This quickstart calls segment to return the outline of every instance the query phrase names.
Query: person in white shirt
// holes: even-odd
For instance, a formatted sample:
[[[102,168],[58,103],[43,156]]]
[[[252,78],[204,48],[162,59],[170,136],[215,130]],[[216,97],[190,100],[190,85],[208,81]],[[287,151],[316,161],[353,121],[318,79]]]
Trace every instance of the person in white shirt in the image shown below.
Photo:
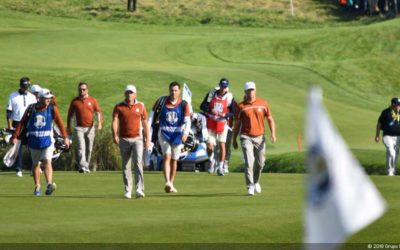
[[[36,97],[28,91],[31,83],[29,77],[22,77],[20,80],[20,87],[18,91],[14,92],[9,95],[8,103],[6,109],[7,119],[7,123],[8,129],[15,129],[21,120],[27,108],[32,104],[36,103],[37,101]],[[20,148],[17,161],[16,159],[16,174],[18,177],[22,177],[22,148]]]

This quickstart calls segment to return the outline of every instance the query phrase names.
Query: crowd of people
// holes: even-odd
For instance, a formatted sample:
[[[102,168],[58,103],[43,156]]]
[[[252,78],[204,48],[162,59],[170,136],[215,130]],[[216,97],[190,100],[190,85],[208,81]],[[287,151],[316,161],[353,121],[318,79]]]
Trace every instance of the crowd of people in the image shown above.
[[[7,120],[8,128],[13,130],[12,143],[16,145],[19,141],[28,148],[35,187],[34,196],[41,196],[40,174],[43,166],[46,180],[46,195],[51,195],[56,188],[51,161],[54,147],[53,130],[56,126],[64,140],[66,149],[70,147],[70,137],[73,133],[77,140],[77,162],[80,173],[90,173],[90,162],[96,129],[102,129],[103,114],[97,100],[89,94],[89,85],[85,82],[78,83],[78,96],[71,101],[68,112],[66,129],[59,113],[55,98],[51,91],[38,85],[31,85],[29,77],[22,77],[20,81],[20,89],[9,96],[7,108]],[[136,199],[145,197],[143,166],[143,152],[150,149],[156,141],[161,147],[165,185],[164,189],[166,193],[176,193],[175,181],[179,156],[190,132],[192,109],[191,104],[181,99],[181,85],[175,81],[169,84],[169,94],[156,100],[148,116],[145,104],[137,99],[138,92],[135,85],[127,85],[124,91],[124,99],[114,107],[112,115],[112,134],[114,143],[119,146],[122,162],[122,171],[124,187],[124,197],[130,199],[134,190]],[[247,194],[251,196],[261,192],[260,177],[265,163],[265,137],[264,125],[266,120],[270,129],[272,143],[276,142],[275,125],[268,103],[256,96],[256,86],[254,82],[247,82],[244,86],[244,100],[238,104],[229,90],[229,80],[223,77],[218,85],[207,93],[200,107],[206,119],[208,133],[207,142],[207,152],[211,162],[208,172],[223,176],[229,172],[228,167],[231,142],[234,149],[238,148],[237,139],[239,135],[245,163],[245,175]],[[16,176],[22,177],[22,159],[21,146],[16,163]],[[132,165],[134,169],[135,186],[133,186]]]
[[[348,9],[357,12],[367,15],[374,15],[378,14],[387,17],[392,16],[396,16],[400,7],[400,1],[396,0],[338,0],[339,4]]]

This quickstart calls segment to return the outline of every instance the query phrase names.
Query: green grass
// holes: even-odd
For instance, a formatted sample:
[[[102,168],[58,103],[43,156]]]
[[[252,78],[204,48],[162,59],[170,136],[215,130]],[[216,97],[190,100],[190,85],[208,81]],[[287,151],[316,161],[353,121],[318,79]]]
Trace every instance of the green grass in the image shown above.
[[[263,172],[276,173],[306,173],[305,160],[306,157],[305,152],[292,152],[276,155],[268,156],[265,163],[266,167]],[[358,160],[360,164],[365,170],[367,174],[374,175],[387,175],[387,172],[385,158],[386,160],[385,152],[378,150],[352,149],[354,155]],[[240,167],[236,168],[236,171],[243,171],[244,167],[243,163]],[[237,162],[236,165],[240,165]]]
[[[287,16],[284,1],[235,1],[239,8],[231,10],[226,6],[233,1],[200,1],[209,4],[197,9],[192,7],[197,1],[175,2],[167,8],[161,8],[166,1],[140,1],[139,12],[133,15],[125,13],[123,1],[50,1],[46,0],[26,1],[3,0],[0,4],[0,106],[5,107],[8,94],[18,88],[18,79],[26,74],[35,82],[50,89],[55,93],[64,121],[70,100],[77,95],[77,83],[82,80],[89,82],[90,93],[98,99],[105,116],[105,128],[99,135],[94,160],[100,169],[119,169],[118,148],[110,142],[111,111],[114,105],[123,99],[123,89],[126,84],[135,83],[138,89],[138,99],[145,102],[148,111],[158,96],[165,95],[171,81],[187,82],[194,95],[193,104],[195,111],[207,91],[216,85],[220,78],[227,77],[231,81],[230,89],[238,101],[243,97],[243,83],[249,80],[257,82],[257,95],[269,101],[277,126],[277,144],[267,144],[267,171],[303,172],[304,154],[296,153],[298,134],[303,138],[305,101],[309,85],[316,83],[324,88],[324,102],[340,132],[369,173],[384,172],[384,146],[373,141],[376,121],[381,110],[387,106],[391,97],[399,94],[399,19],[365,26],[360,22],[344,23],[345,17],[334,16],[336,12],[322,1],[311,0],[295,1],[298,17],[292,19]],[[262,180],[263,194],[253,197],[245,197],[244,174],[234,173],[222,178],[201,173],[178,173],[177,184],[179,194],[167,195],[163,193],[163,176],[159,173],[145,173],[147,198],[140,200],[126,200],[122,198],[123,189],[120,172],[99,172],[89,175],[79,175],[74,172],[56,171],[54,176],[59,188],[52,197],[32,197],[33,183],[27,175],[20,179],[11,172],[0,172],[0,242],[19,243],[145,243],[149,242],[170,243],[262,243],[301,242],[303,233],[302,213],[304,196],[304,176],[300,174],[264,174]],[[371,176],[390,206],[383,218],[351,238],[349,242],[394,242],[398,241],[399,188],[397,177]],[[240,170],[242,153],[238,150],[233,152],[231,169]],[[64,155],[67,160],[57,162],[57,170],[72,169],[72,155]],[[205,25],[199,25],[204,18],[211,20]],[[0,126],[5,127],[5,119],[0,119]],[[256,26],[264,28],[243,28],[243,26]],[[181,13],[187,7],[190,12]],[[275,13],[272,3],[277,4]],[[90,11],[98,14],[94,18]]]
[[[57,171],[53,177],[58,187],[52,197],[33,197],[33,183],[27,172],[23,178],[17,178],[12,173],[0,173],[0,200],[2,207],[0,230],[0,243],[183,243],[301,243],[303,231],[302,217],[304,190],[304,175],[296,174],[263,174],[262,179],[262,193],[253,197],[246,197],[243,173],[230,174],[222,178],[204,173],[178,173],[176,183],[179,194],[165,194],[163,190],[163,177],[161,173],[145,172],[146,198],[127,200],[123,198],[123,188],[121,172],[98,172],[88,175]],[[400,204],[397,198],[399,190],[396,177],[392,178],[373,176],[374,181],[387,201],[389,209],[385,215],[374,224],[352,237],[349,242],[396,242],[399,226],[395,218],[400,211]]]
[[[297,137],[299,133],[304,138],[303,130],[306,94],[309,86],[316,83],[324,88],[324,101],[336,125],[351,148],[384,151],[382,144],[376,144],[373,139],[376,122],[381,110],[387,106],[391,97],[395,96],[399,87],[398,75],[400,66],[396,56],[399,52],[398,39],[399,19],[373,25],[336,28],[302,29],[272,29],[221,27],[209,27],[155,26],[58,18],[0,10],[0,50],[2,54],[0,61],[1,72],[0,77],[0,106],[5,106],[8,94],[17,89],[20,76],[29,75],[33,81],[50,89],[55,93],[64,121],[70,100],[77,95],[77,83],[82,80],[90,84],[90,93],[97,98],[104,112],[105,122],[102,138],[109,142],[111,114],[114,105],[123,99],[123,89],[126,84],[135,83],[138,88],[138,99],[144,102],[149,110],[158,96],[167,94],[168,84],[174,80],[188,83],[193,93],[193,106],[196,111],[203,97],[208,90],[216,85],[220,78],[227,77],[231,82],[230,89],[238,101],[242,99],[244,82],[251,80],[257,82],[257,95],[269,101],[277,126],[277,144],[267,144],[268,155],[275,155],[297,151]],[[234,161],[239,162],[241,158],[241,151],[235,151],[233,155]],[[109,144],[110,152],[117,152],[116,147]],[[99,159],[104,153],[95,153],[95,159]],[[5,127],[5,120],[0,118],[0,126]],[[111,160],[113,165],[117,165],[117,160]]]

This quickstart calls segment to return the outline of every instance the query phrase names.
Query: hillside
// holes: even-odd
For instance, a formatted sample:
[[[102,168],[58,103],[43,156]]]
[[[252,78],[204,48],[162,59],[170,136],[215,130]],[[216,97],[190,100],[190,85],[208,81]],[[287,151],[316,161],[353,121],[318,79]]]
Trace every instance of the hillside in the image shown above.
[[[127,0],[36,0],[32,1],[16,0],[1,0],[0,9],[16,11],[26,13],[33,13],[38,15],[64,17],[92,20],[113,21],[146,24],[179,25],[223,25],[249,27],[303,27],[329,25],[337,25],[346,21],[355,20],[359,18],[348,11],[338,7],[336,0],[293,0],[294,17],[291,13],[290,0],[253,0],[249,1],[235,0],[206,1],[202,0],[138,0],[136,13],[126,12]]]
[[[397,58],[399,51],[400,20],[396,19],[371,25],[365,25],[295,29],[213,26],[147,25],[46,16],[4,9],[6,1],[1,1],[3,8],[0,12],[0,87],[0,105],[5,107],[8,94],[17,89],[20,76],[29,75],[34,82],[49,88],[56,94],[62,115],[65,119],[69,101],[77,94],[76,86],[79,81],[88,81],[92,95],[98,98],[105,115],[105,128],[99,137],[110,143],[101,145],[98,150],[116,149],[109,139],[110,133],[111,113],[113,106],[123,98],[123,89],[126,84],[133,83],[138,87],[138,98],[145,103],[148,111],[158,96],[167,94],[168,84],[174,80],[188,83],[194,95],[193,106],[196,111],[206,91],[215,86],[220,78],[227,77],[231,82],[230,88],[237,100],[241,100],[244,82],[251,80],[256,81],[258,96],[268,100],[277,124],[278,141],[275,145],[268,144],[268,154],[278,154],[297,151],[297,135],[303,136],[303,120],[307,91],[310,84],[319,84],[324,88],[325,103],[336,125],[352,149],[383,151],[383,146],[373,142],[376,120],[381,110],[387,106],[391,97],[398,95],[400,62]],[[241,164],[241,151],[234,151],[235,164]],[[0,119],[0,126],[5,127],[5,119]],[[47,1],[31,1],[37,4]],[[54,1],[61,4],[65,1]]]

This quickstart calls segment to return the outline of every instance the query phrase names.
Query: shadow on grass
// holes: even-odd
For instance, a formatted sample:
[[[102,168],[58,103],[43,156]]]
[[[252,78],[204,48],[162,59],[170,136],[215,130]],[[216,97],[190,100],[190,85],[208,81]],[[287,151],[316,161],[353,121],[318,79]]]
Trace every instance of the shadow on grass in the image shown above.
[[[61,198],[74,199],[123,199],[123,198],[122,194],[121,196],[114,195],[116,196],[96,195],[52,195],[48,196],[46,195],[36,196],[28,194],[21,194],[19,195],[14,194],[10,195],[0,195],[0,199],[3,198],[7,198],[11,199],[14,198],[18,198],[27,197],[37,199],[46,198],[57,199]]]
[[[42,199],[40,198],[63,199],[116,199],[127,200],[121,195],[57,195],[45,196],[47,195],[36,196],[28,194],[15,194],[5,195],[0,195],[0,199],[4,198],[8,199],[29,198]],[[169,199],[178,198],[189,197],[198,198],[229,197],[233,197],[248,196],[240,193],[219,193],[197,194],[162,194],[158,193],[156,194],[147,194],[145,199],[158,198],[165,198]]]
[[[156,197],[167,198],[184,197],[203,198],[222,197],[231,197],[246,196],[245,194],[233,193],[214,193],[196,194],[191,194],[187,193],[189,194],[156,194],[148,196],[145,197]]]

